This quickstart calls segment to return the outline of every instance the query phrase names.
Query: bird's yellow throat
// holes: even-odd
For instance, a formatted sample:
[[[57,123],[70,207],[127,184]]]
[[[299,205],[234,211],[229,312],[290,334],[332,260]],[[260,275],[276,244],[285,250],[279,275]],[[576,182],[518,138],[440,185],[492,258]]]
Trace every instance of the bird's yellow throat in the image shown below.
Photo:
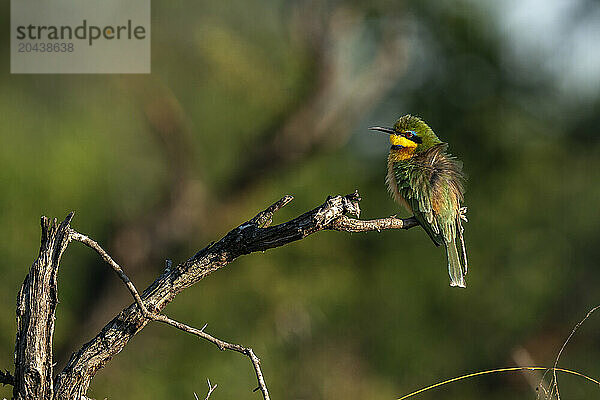
[[[392,134],[390,137],[390,143],[394,146],[403,146],[395,150],[393,147],[390,151],[389,158],[390,161],[395,162],[404,160],[408,159],[412,157],[418,144],[400,135],[396,135]]]

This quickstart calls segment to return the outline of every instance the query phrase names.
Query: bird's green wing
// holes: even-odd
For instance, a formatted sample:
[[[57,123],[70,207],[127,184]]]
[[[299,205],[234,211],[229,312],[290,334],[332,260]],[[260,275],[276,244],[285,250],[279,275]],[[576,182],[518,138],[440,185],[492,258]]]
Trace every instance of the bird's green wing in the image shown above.
[[[413,159],[408,161],[400,162],[394,164],[394,171],[399,192],[411,208],[415,217],[437,247],[444,243],[437,222],[434,216],[431,199],[432,192],[431,175],[431,169],[427,167],[423,168],[422,163],[416,163]]]
[[[410,159],[394,164],[394,170],[399,192],[412,209],[415,217],[437,246],[444,244],[446,249],[451,286],[465,287],[464,275],[467,271],[467,261],[463,237],[463,231],[461,223],[464,213],[460,204],[463,199],[463,178],[461,164],[445,152],[448,145],[441,143]]]
[[[441,143],[414,157],[403,162],[395,163],[394,170],[399,192],[412,209],[415,217],[437,246],[446,242],[453,241],[456,236],[456,220],[459,204],[462,199],[462,176],[460,163],[446,154],[447,144]]]

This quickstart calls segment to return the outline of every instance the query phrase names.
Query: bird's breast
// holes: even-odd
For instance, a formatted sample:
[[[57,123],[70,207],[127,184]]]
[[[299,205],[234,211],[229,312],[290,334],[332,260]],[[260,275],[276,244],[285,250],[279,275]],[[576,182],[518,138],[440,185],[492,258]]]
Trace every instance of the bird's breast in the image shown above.
[[[403,161],[412,158],[415,152],[415,147],[403,147],[397,148],[391,147],[388,157],[388,161],[395,162]]]
[[[398,189],[398,183],[395,175],[394,166],[394,162],[390,152],[390,157],[388,157],[388,171],[386,177],[386,183],[390,194],[396,202],[404,207],[409,213],[413,213],[412,209],[405,199],[400,193]]]

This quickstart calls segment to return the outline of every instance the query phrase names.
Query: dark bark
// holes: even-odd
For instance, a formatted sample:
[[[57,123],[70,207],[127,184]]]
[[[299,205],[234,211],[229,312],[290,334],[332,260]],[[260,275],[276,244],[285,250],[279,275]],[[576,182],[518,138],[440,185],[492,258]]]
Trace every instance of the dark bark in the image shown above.
[[[354,232],[379,231],[385,229],[408,229],[419,224],[412,218],[403,220],[393,217],[367,221],[348,218],[347,214],[360,215],[359,196],[357,192],[349,195],[329,197],[324,204],[290,221],[270,227],[274,213],[291,201],[293,196],[286,196],[251,219],[232,230],[220,240],[209,245],[181,264],[173,266],[169,262],[162,274],[140,295],[122,269],[97,243],[70,228],[71,214],[59,225],[42,218],[42,243],[39,256],[25,280],[18,297],[17,318],[18,328],[15,355],[15,376],[12,382],[8,373],[1,382],[14,384],[14,399],[80,400],[84,397],[96,373],[127,345],[130,339],[140,331],[149,321],[159,321],[208,339],[220,347],[240,352],[249,356],[253,363],[264,399],[269,397],[258,365],[259,361],[250,348],[228,343],[212,337],[204,332],[170,319],[160,313],[180,292],[233,261],[239,256],[282,246],[322,230],[332,230]],[[81,241],[98,251],[128,287],[136,301],[123,310],[92,339],[72,355],[64,370],[52,380],[52,338],[57,300],[56,276],[61,256],[70,240]]]
[[[52,344],[56,307],[58,302],[56,281],[60,259],[70,240],[69,229],[69,224],[73,216],[73,212],[59,225],[56,220],[52,221],[43,216],[41,220],[42,235],[39,256],[30,269],[18,294],[16,311],[17,329],[15,351],[15,370],[13,395],[15,399],[26,400],[51,399],[53,395],[53,367]]]

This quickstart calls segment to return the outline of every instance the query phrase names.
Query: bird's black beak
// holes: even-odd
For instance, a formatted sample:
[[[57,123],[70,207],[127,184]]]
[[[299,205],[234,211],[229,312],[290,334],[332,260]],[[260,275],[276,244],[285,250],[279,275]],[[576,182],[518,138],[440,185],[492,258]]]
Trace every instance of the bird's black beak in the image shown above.
[[[391,128],[381,127],[376,126],[374,127],[370,127],[369,130],[379,131],[390,135],[392,134],[396,134],[395,130]]]

